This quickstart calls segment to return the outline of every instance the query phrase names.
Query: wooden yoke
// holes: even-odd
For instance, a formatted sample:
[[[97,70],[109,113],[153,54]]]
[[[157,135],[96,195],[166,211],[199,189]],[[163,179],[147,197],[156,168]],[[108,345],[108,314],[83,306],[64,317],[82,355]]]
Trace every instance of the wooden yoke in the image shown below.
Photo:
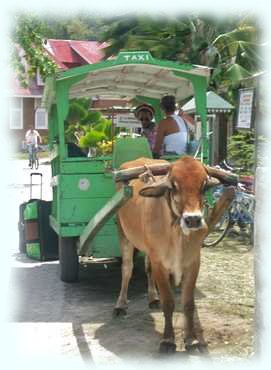
[[[128,181],[132,179],[138,178],[139,176],[145,172],[150,170],[153,176],[160,176],[165,175],[167,174],[170,167],[170,163],[163,163],[159,164],[149,164],[144,166],[140,166],[122,170],[114,171],[113,173],[113,177],[116,182],[123,182]]]

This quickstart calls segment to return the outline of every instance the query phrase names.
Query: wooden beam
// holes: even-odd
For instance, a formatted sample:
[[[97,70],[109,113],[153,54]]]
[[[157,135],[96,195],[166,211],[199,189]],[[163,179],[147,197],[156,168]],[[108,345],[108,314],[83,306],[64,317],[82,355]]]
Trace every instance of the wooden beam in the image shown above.
[[[168,172],[170,165],[169,163],[164,163],[162,164],[152,164],[145,166],[134,167],[132,168],[122,170],[114,171],[113,173],[113,177],[116,182],[127,181],[132,180],[130,179],[138,178],[138,176],[145,172],[149,169],[152,173],[155,176],[164,175]]]
[[[78,244],[79,251],[78,255],[84,255],[88,248],[88,242],[93,239],[98,232],[102,227],[109,219],[109,218],[113,216],[120,207],[125,204],[127,200],[132,197],[133,193],[132,187],[126,185],[121,188],[95,215],[89,222],[82,233],[79,239],[79,246]]]

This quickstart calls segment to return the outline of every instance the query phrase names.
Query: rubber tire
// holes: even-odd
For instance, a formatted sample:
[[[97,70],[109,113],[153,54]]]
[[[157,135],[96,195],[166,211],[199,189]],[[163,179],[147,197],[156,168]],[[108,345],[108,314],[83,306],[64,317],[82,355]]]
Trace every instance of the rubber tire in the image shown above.
[[[225,211],[228,213],[227,224],[225,228],[222,232],[218,237],[218,238],[213,241],[208,243],[205,239],[203,242],[203,247],[211,247],[215,246],[224,238],[228,231],[230,226],[230,215],[229,210]],[[212,233],[211,231],[210,235]]]
[[[64,282],[70,283],[78,281],[79,275],[79,258],[77,254],[76,241],[77,238],[71,237],[59,237],[59,257],[60,275],[60,279]]]

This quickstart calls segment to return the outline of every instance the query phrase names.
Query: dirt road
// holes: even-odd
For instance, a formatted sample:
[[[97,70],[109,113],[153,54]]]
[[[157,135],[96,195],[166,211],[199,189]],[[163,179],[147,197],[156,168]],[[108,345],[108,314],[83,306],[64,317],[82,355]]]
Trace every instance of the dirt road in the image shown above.
[[[70,284],[60,282],[58,275],[58,261],[39,263],[17,253],[16,239],[14,239],[10,287],[13,302],[9,326],[14,340],[14,346],[17,356],[46,358],[56,356],[65,359],[78,359],[81,363],[108,364],[118,363],[127,358],[137,359],[142,357],[157,359],[157,350],[163,326],[163,318],[160,310],[150,311],[147,304],[146,283],[141,263],[136,267],[129,294],[130,302],[127,317],[115,319],[111,315],[118,294],[120,283],[120,268],[118,264],[82,264],[80,268],[80,283]],[[212,359],[232,357],[237,358],[251,357],[253,350],[254,324],[254,301],[255,297],[254,286],[253,251],[248,251],[244,242],[235,238],[227,240],[216,248],[202,250],[202,264],[197,287],[196,297],[198,324],[203,330],[203,335],[208,345],[207,355]],[[192,361],[196,356],[186,356],[183,348],[181,327],[182,319],[179,303],[175,311],[174,324],[176,329],[177,353],[175,357]],[[14,210],[23,199],[27,198],[28,186],[20,186],[20,179],[26,179],[28,175],[20,175],[18,171],[19,178],[15,176],[9,190],[13,196]],[[42,166],[47,181],[50,175],[49,166]],[[49,187],[45,199],[50,199]],[[176,294],[178,304],[178,292]]]

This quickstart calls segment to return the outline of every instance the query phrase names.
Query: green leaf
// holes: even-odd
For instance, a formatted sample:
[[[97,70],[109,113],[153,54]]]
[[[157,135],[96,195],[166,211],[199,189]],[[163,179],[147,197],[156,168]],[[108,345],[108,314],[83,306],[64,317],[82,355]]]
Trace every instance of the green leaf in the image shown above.
[[[97,143],[105,139],[105,134],[102,132],[97,131],[95,130],[91,130],[84,136],[80,138],[80,146],[83,148],[94,147],[98,144]]]
[[[235,64],[232,65],[228,67],[228,68],[223,74],[223,78],[231,81],[232,82],[238,82],[242,80],[247,77],[249,77],[252,75],[248,71],[241,66],[235,63]]]

